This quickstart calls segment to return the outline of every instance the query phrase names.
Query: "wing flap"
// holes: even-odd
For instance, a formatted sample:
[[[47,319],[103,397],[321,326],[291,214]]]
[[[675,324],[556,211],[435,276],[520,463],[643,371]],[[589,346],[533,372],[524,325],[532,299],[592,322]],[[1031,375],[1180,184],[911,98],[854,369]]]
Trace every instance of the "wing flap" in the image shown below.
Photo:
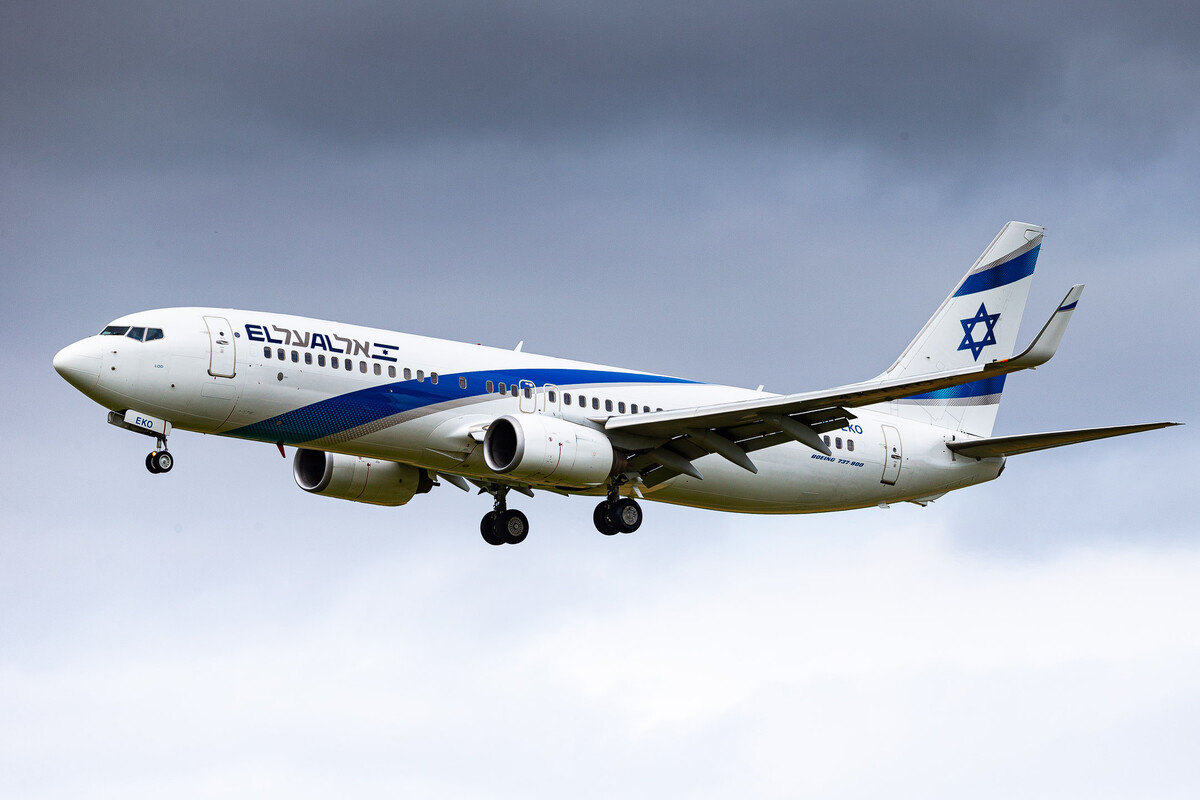
[[[1014,455],[1107,438],[1142,432],[1182,424],[1171,422],[1160,422],[1123,426],[1115,426],[1018,435],[963,441],[948,442],[946,447],[960,455],[976,458],[984,458]]]

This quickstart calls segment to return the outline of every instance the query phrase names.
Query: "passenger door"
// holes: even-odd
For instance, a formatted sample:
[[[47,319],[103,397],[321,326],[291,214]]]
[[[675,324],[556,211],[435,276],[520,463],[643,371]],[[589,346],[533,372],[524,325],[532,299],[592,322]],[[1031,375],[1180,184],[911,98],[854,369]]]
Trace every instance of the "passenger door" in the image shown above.
[[[235,338],[229,322],[224,317],[205,316],[204,320],[208,329],[210,344],[210,364],[208,372],[212,377],[231,378],[235,377],[236,363]]]
[[[882,425],[884,440],[884,463],[881,483],[889,485],[896,485],[903,461],[902,445],[898,429],[889,425]]]

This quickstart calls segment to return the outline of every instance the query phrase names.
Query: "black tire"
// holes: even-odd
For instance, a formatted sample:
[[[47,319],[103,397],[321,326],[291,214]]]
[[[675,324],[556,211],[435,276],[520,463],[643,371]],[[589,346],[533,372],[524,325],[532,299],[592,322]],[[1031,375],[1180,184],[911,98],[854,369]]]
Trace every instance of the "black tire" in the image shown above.
[[[173,457],[169,452],[165,451],[157,451],[151,455],[156,472],[161,473],[167,473],[173,468]]]
[[[617,501],[612,507],[608,514],[614,527],[622,533],[631,533],[637,530],[642,523],[643,514],[639,504],[634,499],[624,498]]]
[[[518,544],[524,541],[529,531],[529,523],[527,517],[517,509],[509,509],[500,514],[497,521],[497,533],[507,544]]]
[[[483,538],[488,544],[495,546],[505,544],[505,540],[500,534],[497,529],[497,512],[493,511],[484,515],[480,524],[480,531]]]
[[[146,456],[145,463],[146,469],[153,474],[157,474],[160,472],[155,465],[155,457],[156,453],[152,452]]]
[[[593,521],[596,528],[599,532],[607,536],[611,536],[620,532],[614,523],[609,517],[610,505],[608,501],[601,501],[595,508],[593,515]]]

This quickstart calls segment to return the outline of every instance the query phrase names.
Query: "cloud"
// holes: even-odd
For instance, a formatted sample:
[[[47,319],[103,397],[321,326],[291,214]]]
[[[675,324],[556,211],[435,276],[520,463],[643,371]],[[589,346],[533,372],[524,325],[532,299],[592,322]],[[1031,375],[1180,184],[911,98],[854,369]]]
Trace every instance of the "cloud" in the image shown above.
[[[1195,120],[1190,106],[1169,100],[1197,90],[1196,13],[1184,4],[1147,15],[1112,5],[1007,6],[1005,12],[938,3],[901,7],[884,3],[798,5],[785,3],[613,4],[587,9],[542,1],[498,6],[482,3],[343,4],[334,10],[320,4],[240,4],[200,9],[164,9],[155,5],[61,9],[48,5],[10,10],[6,53],[9,82],[10,137],[41,153],[141,166],[263,160],[280,141],[352,151],[402,147],[433,141],[514,139],[539,148],[664,128],[734,140],[853,146],[902,162],[959,170],[986,155],[1001,161],[1035,147],[1049,147],[1057,158],[1128,168],[1146,153],[1164,153]]]
[[[124,602],[101,620],[74,660],[35,670],[9,658],[4,669],[6,780],[49,798],[77,790],[73,775],[89,776],[103,794],[148,783],[187,796],[245,781],[268,795],[315,796],[335,785],[358,792],[434,789],[447,796],[572,793],[649,796],[670,787],[688,795],[717,796],[738,785],[758,795],[863,796],[899,783],[927,796],[954,796],[990,774],[989,796],[1005,796],[1025,781],[1115,798],[1186,779],[1191,757],[1174,743],[1196,728],[1186,698],[1196,698],[1200,643],[1188,622],[1199,564],[1194,549],[1170,552],[1074,549],[1046,562],[1017,564],[951,553],[941,524],[916,511],[884,532],[867,532],[862,514],[815,524],[785,519],[703,538],[691,550],[629,538],[618,548],[596,536],[555,546],[565,557],[523,552],[520,562],[492,563],[490,547],[467,559],[440,549],[403,547],[358,570],[333,593],[298,614],[280,612],[253,574],[209,585],[198,608],[181,593],[159,595],[166,609]],[[162,630],[158,617],[191,623]]]

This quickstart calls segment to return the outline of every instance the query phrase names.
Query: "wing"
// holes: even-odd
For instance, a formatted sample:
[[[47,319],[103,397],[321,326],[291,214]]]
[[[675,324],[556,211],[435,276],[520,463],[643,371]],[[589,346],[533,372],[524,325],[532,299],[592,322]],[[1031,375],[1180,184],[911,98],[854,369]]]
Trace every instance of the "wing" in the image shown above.
[[[982,387],[1006,374],[1039,366],[1054,356],[1084,286],[1074,285],[1027,349],[1015,357],[974,367],[889,380],[873,380],[815,392],[770,397],[762,399],[607,418],[604,428],[617,438],[623,439],[627,448],[639,453],[630,461],[630,469],[642,474],[644,484],[650,487],[681,473],[703,478],[691,461],[713,452],[752,472],[757,472],[748,453],[789,441],[798,441],[828,456],[830,452],[819,434],[845,426],[855,416],[850,409],[940,390],[972,384]]]

